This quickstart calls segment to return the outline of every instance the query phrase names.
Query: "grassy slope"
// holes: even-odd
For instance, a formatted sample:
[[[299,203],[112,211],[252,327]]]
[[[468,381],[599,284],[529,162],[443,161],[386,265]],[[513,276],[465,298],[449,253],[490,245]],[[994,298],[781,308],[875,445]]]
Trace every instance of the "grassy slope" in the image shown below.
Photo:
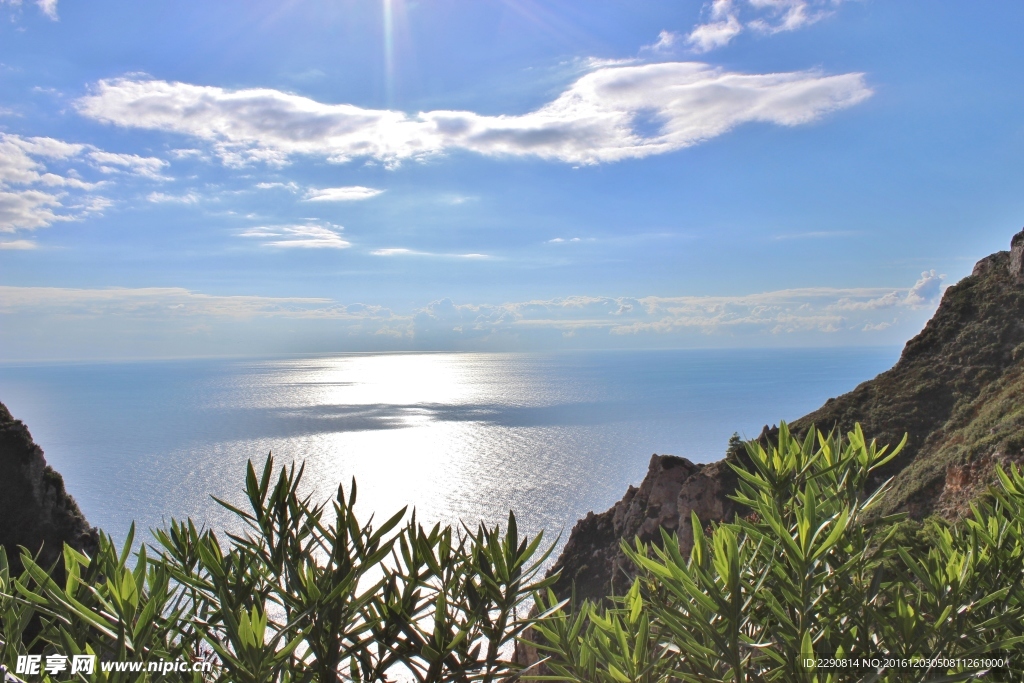
[[[906,431],[910,439],[904,452],[879,473],[879,481],[895,475],[894,488],[886,502],[886,510],[907,510],[918,518],[936,510],[948,466],[1018,454],[1024,437],[1021,432],[1024,391],[1024,282],[1009,271],[1010,253],[1000,252],[980,261],[973,275],[948,288],[937,311],[921,333],[908,343],[895,367],[792,423],[796,432],[811,427],[848,429],[857,421],[880,443],[897,443]]]

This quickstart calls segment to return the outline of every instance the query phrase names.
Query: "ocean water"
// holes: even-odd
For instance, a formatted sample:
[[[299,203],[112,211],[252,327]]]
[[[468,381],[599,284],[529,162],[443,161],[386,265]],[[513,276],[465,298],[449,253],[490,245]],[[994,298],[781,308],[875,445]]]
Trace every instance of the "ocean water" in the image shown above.
[[[798,417],[893,365],[899,348],[840,349],[593,352],[546,354],[361,354],[245,360],[194,360],[110,363],[0,364],[0,400],[27,425],[91,522],[120,538],[134,519],[142,531],[186,515],[215,528],[237,529],[237,522],[210,497],[240,502],[246,459],[261,463],[269,451],[280,463],[305,462],[307,491],[325,500],[356,477],[361,515],[384,518],[403,506],[414,506],[421,520],[502,522],[513,509],[523,529],[566,537],[574,522],[590,510],[603,511],[621,497],[628,484],[642,481],[651,453],[672,453],[703,463],[721,458],[731,433],[754,437],[764,424]]]

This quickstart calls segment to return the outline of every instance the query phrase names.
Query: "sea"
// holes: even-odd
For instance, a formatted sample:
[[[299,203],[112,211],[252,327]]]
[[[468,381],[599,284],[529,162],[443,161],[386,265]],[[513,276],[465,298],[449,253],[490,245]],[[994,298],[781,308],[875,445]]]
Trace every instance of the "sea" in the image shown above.
[[[29,429],[91,523],[122,540],[134,521],[141,538],[170,519],[187,517],[216,530],[239,531],[240,522],[213,497],[244,505],[243,484],[247,460],[261,468],[271,452],[277,465],[304,465],[304,492],[323,502],[356,484],[358,516],[382,520],[404,507],[424,522],[504,524],[511,509],[521,529],[563,544],[575,521],[590,511],[604,511],[644,477],[652,454],[675,454],[699,463],[721,459],[731,434],[755,437],[765,425],[798,418],[893,365],[900,348],[857,348],[628,351],[530,354],[492,353],[345,354],[244,359],[204,359],[121,362],[0,363],[0,399]]]

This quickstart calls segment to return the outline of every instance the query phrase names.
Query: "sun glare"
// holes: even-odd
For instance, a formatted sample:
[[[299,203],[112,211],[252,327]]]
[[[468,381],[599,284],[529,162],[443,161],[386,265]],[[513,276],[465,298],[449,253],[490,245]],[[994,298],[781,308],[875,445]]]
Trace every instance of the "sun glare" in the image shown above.
[[[393,5],[396,0],[383,0],[383,29],[384,51],[385,89],[386,100],[389,107],[393,105],[395,80],[394,65],[394,16]]]

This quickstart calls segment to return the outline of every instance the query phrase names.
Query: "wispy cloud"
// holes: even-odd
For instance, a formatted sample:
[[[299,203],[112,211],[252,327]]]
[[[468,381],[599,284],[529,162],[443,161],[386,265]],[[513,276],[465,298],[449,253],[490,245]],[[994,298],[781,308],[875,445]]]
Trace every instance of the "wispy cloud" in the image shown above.
[[[240,233],[241,237],[251,238],[260,240],[263,246],[276,248],[333,249],[342,249],[349,248],[352,244],[341,236],[342,226],[306,224],[304,225],[282,225],[257,227],[248,229]]]
[[[146,200],[152,203],[169,203],[196,204],[199,200],[199,196],[191,192],[180,195],[173,195],[160,192],[152,192],[146,196]]]
[[[57,10],[58,0],[36,0],[36,3],[42,12],[48,16],[52,20],[58,20],[58,15]]]
[[[341,187],[314,189],[310,189],[305,196],[305,201],[359,201],[368,199],[383,194],[384,190],[360,186],[347,186]]]
[[[468,203],[469,202],[475,201],[479,198],[472,196],[457,194],[444,194],[439,197],[439,201],[445,204],[456,206]]]
[[[194,315],[230,318],[261,317],[312,317],[321,318],[372,317],[391,318],[389,309],[359,304],[344,306],[325,298],[302,298],[247,296],[222,296],[199,293],[183,288],[171,287],[78,289],[74,288],[0,286],[0,314],[32,312],[89,316],[122,315],[151,316],[187,316]]]
[[[0,241],[0,250],[32,250],[37,248],[37,244],[35,242],[28,240],[14,240],[10,241]]]
[[[99,150],[89,151],[89,157],[98,164],[99,170],[105,173],[129,173],[155,180],[166,180],[161,174],[161,170],[170,164],[166,161],[153,157],[144,157],[132,154],[113,153]]]
[[[57,10],[58,0],[35,0],[35,3],[43,14],[55,21],[59,19]],[[7,5],[19,8],[22,4],[22,0],[0,0],[0,5]]]
[[[271,89],[234,90],[172,82],[126,78],[99,81],[91,94],[76,101],[81,114],[111,124],[179,133],[206,140],[226,164],[241,164],[259,161],[280,165],[296,154],[319,156],[338,163],[365,156],[391,165],[460,148],[491,156],[529,156],[575,164],[596,164],[671,152],[711,139],[745,123],[759,122],[793,126],[809,123],[833,111],[855,105],[873,94],[860,73],[827,75],[814,71],[762,74],[737,73],[698,62],[669,62],[652,64],[596,68],[578,79],[553,101],[528,114],[489,116],[466,111],[431,111],[410,115],[399,111],[366,109],[352,104],[329,104]],[[653,132],[641,124],[654,119],[662,124]]]
[[[844,0],[713,0],[706,8],[706,20],[693,28],[686,38],[688,44],[697,52],[706,52],[726,45],[745,30],[749,29],[762,33],[770,34],[796,30],[817,22],[832,13]]]
[[[256,188],[265,190],[270,189],[283,189],[296,192],[301,188],[294,182],[261,182],[256,184]]]
[[[732,0],[713,0],[710,7],[710,21],[695,26],[687,37],[687,41],[696,52],[705,52],[726,45],[744,30],[739,20]]]
[[[388,257],[405,256],[433,257],[438,258],[479,259],[489,259],[493,257],[479,253],[442,253],[422,251],[405,248],[383,248],[370,251],[371,255]]]
[[[641,52],[667,53],[672,51],[680,42],[681,36],[673,31],[663,30],[658,34],[658,40],[652,44],[641,47]]]
[[[768,33],[775,33],[796,30],[817,22],[830,14],[844,0],[748,0],[750,6],[756,10],[763,11],[762,15],[748,22],[748,26],[756,30]]]
[[[48,137],[23,137],[19,135],[0,133],[0,232],[37,229],[62,221],[73,221],[101,211],[111,205],[111,200],[96,194],[98,190],[109,184],[108,180],[87,181],[82,178],[77,166],[93,174],[128,173],[150,180],[163,180],[158,171],[168,163],[156,158],[106,152],[91,145],[72,143]]]
[[[181,148],[177,149],[168,150],[168,155],[176,159],[188,159],[192,158],[201,159],[205,158],[205,154],[202,150],[191,148]]]

